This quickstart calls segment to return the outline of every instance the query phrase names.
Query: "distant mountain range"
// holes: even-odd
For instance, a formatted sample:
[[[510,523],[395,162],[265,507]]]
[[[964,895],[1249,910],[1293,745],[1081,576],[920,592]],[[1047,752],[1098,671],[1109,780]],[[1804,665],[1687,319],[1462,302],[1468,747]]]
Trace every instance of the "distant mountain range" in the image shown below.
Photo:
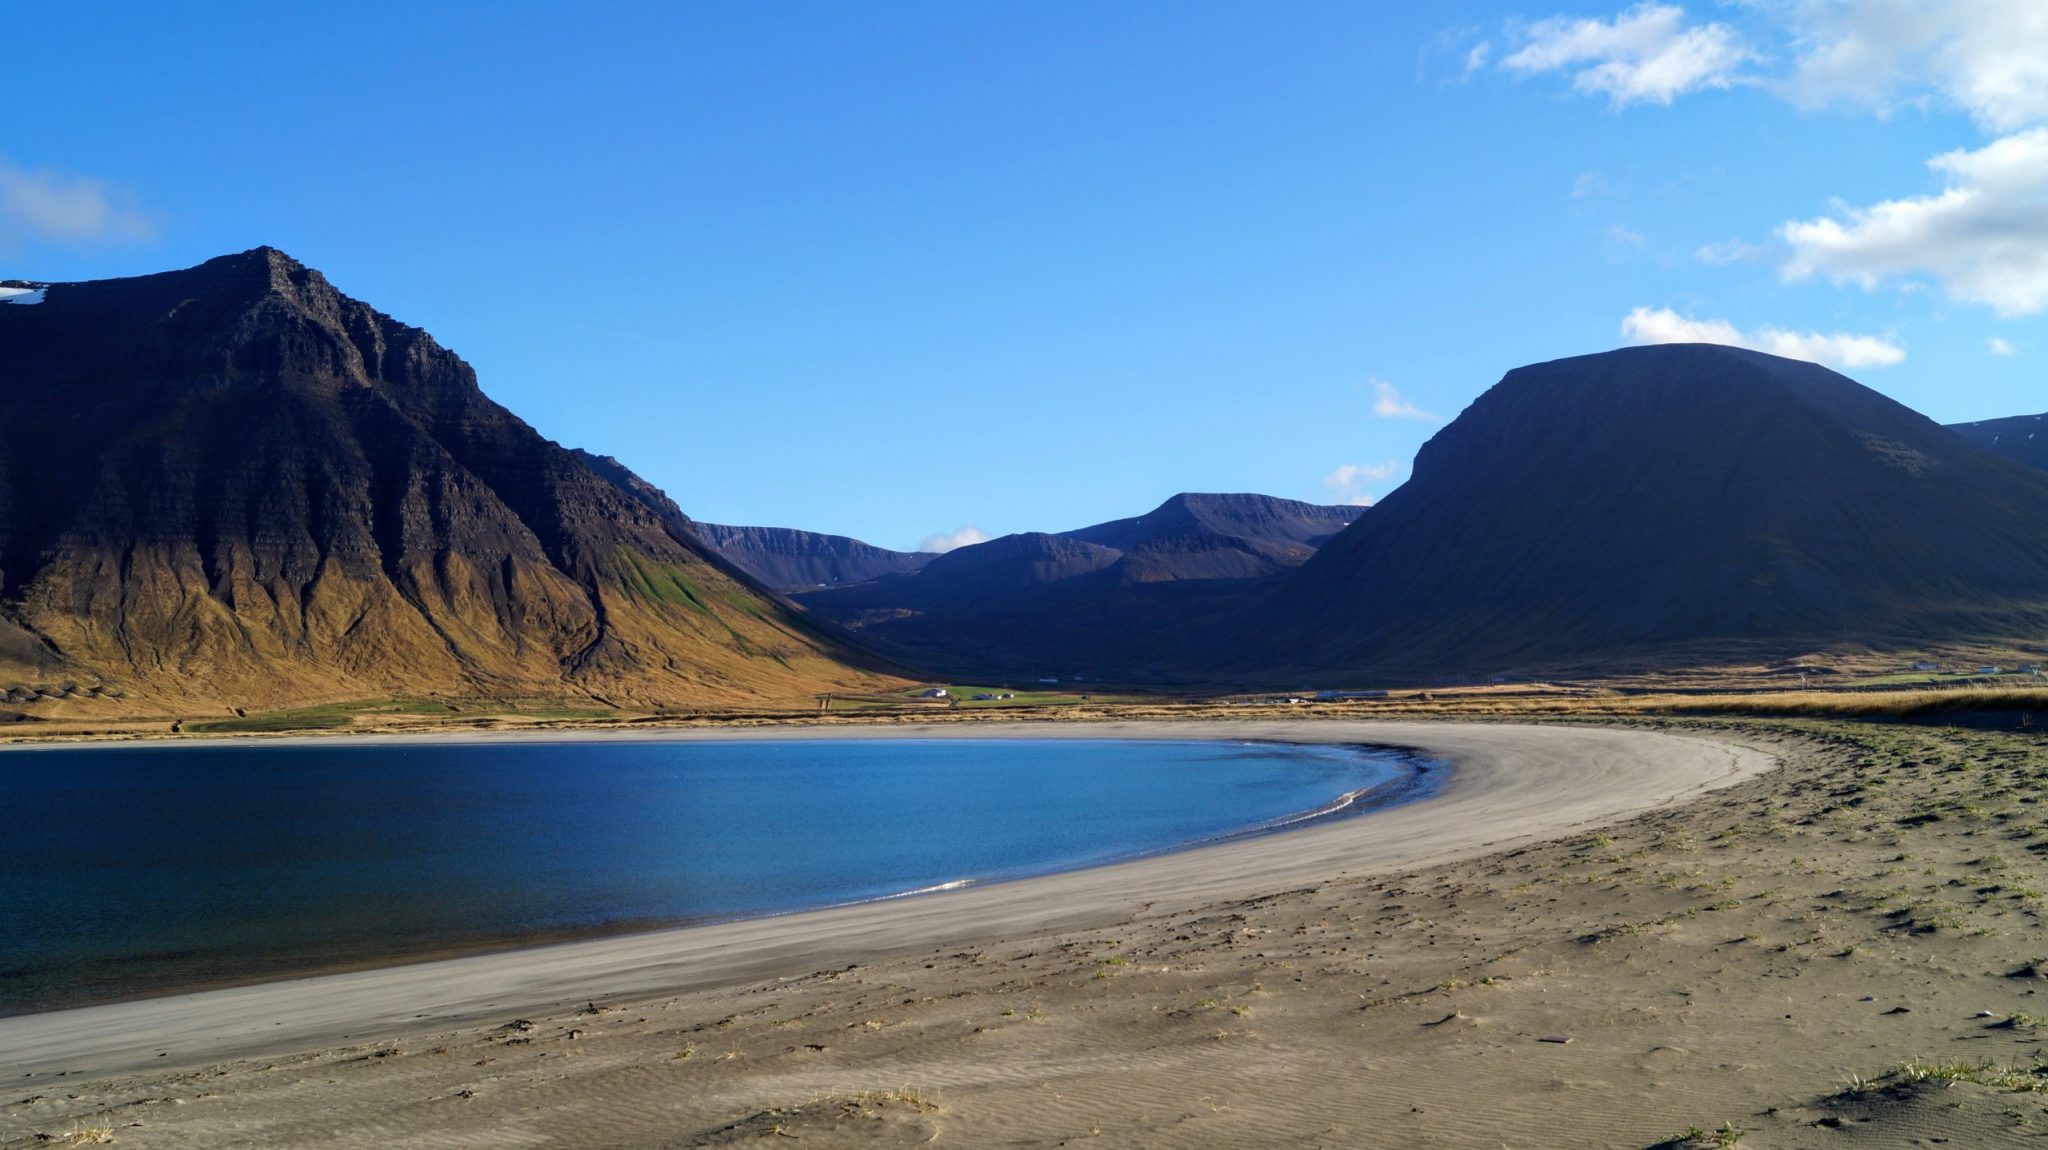
[[[1016,534],[939,555],[896,552],[805,530],[702,524],[618,460],[555,445],[483,394],[470,367],[423,333],[339,293],[317,273],[266,247],[160,276],[71,284],[0,282],[0,698],[18,704],[51,684],[123,694],[172,712],[434,694],[597,700],[628,706],[736,705],[905,686],[901,667],[923,675],[1225,687],[1659,669],[1792,658],[1813,653],[1983,647],[2035,651],[2048,644],[2048,455],[2035,415],[1944,428],[1824,367],[1711,344],[1634,348],[1516,368],[1421,448],[1410,480],[1369,511],[1240,494],[1179,494],[1144,515],[1062,532]]]
[[[423,333],[337,292],[319,273],[265,247],[174,273],[47,286],[0,309],[0,697],[58,678],[105,682],[169,705],[253,705],[428,693],[589,698],[641,705],[735,703],[890,683],[870,656],[848,647],[701,544],[668,497],[544,438],[481,392],[471,367]]]
[[[1299,565],[1321,544],[1353,521],[1363,508],[1318,506],[1259,494],[1178,494],[1146,515],[1054,534],[1058,537],[1092,544],[1117,553],[1092,565],[1124,564],[1121,577],[1135,582],[1195,578],[1254,578]],[[846,537],[778,527],[741,527],[696,522],[698,536],[738,566],[777,591],[796,594],[916,573],[940,557],[938,553],[891,551]],[[957,571],[976,564],[1001,563],[1000,555],[1021,556],[1018,545],[989,541],[956,550],[960,557],[940,569]],[[1021,569],[1018,577],[1028,582],[1067,577],[1063,559],[1036,575]],[[1083,552],[1066,548],[1068,559]]]
[[[1367,509],[1353,506],[1329,507],[1253,494],[1182,494],[1143,515],[1064,532],[1009,535],[937,556],[916,571],[859,585],[800,593],[798,602],[895,657],[955,674],[977,671],[1012,677],[1087,676],[1157,683],[1179,682],[1205,657],[1199,646],[1210,631],[1191,623],[1252,600],[1255,588],[1299,566]]]

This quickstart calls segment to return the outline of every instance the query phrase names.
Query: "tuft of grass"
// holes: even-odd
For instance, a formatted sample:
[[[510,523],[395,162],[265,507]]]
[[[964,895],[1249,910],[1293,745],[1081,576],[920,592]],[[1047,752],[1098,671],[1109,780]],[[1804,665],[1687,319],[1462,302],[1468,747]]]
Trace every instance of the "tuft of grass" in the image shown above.
[[[2048,1077],[2043,1077],[2038,1070],[1999,1065],[1989,1060],[1977,1061],[1961,1060],[1929,1061],[1916,1058],[1903,1063],[1888,1076],[1892,1081],[1903,1083],[1937,1082],[1947,1085],[1963,1082],[2015,1092],[2034,1093],[2048,1093]]]
[[[60,1137],[62,1144],[66,1146],[77,1146],[107,1144],[114,1141],[114,1126],[102,1116],[89,1122],[83,1121],[74,1124],[70,1130]]]
[[[892,1105],[903,1105],[921,1113],[937,1113],[941,1108],[937,1100],[924,1091],[908,1086],[900,1088],[861,1092],[847,1097],[845,1101],[862,1109],[876,1109]]]
[[[1653,1150],[1724,1150],[1738,1145],[1746,1135],[1745,1131],[1725,1122],[1718,1130],[1709,1131],[1694,1125],[1656,1144]]]

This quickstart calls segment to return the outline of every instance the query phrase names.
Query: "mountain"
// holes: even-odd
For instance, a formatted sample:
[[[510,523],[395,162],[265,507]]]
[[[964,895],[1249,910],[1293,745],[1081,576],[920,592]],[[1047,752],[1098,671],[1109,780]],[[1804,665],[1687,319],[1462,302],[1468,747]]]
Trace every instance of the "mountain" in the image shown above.
[[[779,591],[790,593],[826,586],[862,583],[884,577],[916,572],[936,557],[933,553],[890,551],[852,538],[786,528],[723,525],[697,522],[697,536],[754,578]]]
[[[1273,575],[1306,562],[1316,549],[1354,521],[1365,508],[1357,506],[1324,506],[1254,494],[1179,493],[1145,515],[1061,533],[1066,537],[1122,551],[1125,578],[1136,583],[1186,579],[1247,579]]]
[[[1015,677],[1061,676],[1163,684],[1186,681],[1188,669],[1218,654],[1206,646],[1209,630],[1198,623],[1246,601],[1264,584],[1305,562],[1318,545],[1356,519],[1363,508],[1318,506],[1259,495],[1182,493],[1144,515],[1062,533],[1021,533],[967,546],[934,558],[914,573],[884,577],[862,585],[800,592],[798,602],[894,656],[935,671]]]
[[[1207,534],[1244,539],[1305,560],[1315,549],[1348,526],[1366,509],[1359,505],[1326,506],[1256,494],[1177,493],[1155,509],[1139,517],[1112,521],[1060,534],[1126,552],[1161,539]]]
[[[2048,477],[1981,448],[1852,380],[1813,364],[1715,345],[1666,345],[1564,359],[1514,370],[1420,449],[1411,479],[1325,547],[1232,632],[1245,642],[1264,641],[1267,666],[1290,676],[1410,676],[1528,670],[1657,668],[1846,648],[1905,650],[1936,644],[2036,641],[2048,623]]]
[[[1984,447],[2008,458],[2040,470],[2048,470],[2048,415],[2025,415],[1949,425],[1948,429]]]
[[[47,285],[34,303],[0,305],[0,611],[0,692],[57,675],[104,681],[171,707],[195,704],[261,705],[422,694],[567,697],[649,705],[744,703],[875,683],[874,666],[700,544],[668,497],[549,441],[480,391],[473,369],[431,337],[335,290],[323,276],[273,249],[261,248],[179,271],[128,279]]]

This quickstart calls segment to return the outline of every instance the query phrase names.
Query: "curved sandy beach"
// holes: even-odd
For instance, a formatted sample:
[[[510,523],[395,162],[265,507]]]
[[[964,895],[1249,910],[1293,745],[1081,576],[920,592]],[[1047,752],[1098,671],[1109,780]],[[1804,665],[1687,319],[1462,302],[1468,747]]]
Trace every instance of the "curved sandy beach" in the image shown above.
[[[645,996],[808,972],[934,946],[1110,923],[1333,879],[1451,862],[1665,807],[1754,776],[1776,763],[1763,751],[1704,738],[1630,730],[1499,724],[1251,721],[1182,723],[993,724],[643,732],[618,737],[646,739],[1163,738],[1378,744],[1413,748],[1453,762],[1452,780],[1435,797],[1368,816],[1107,867],[901,900],[19,1017],[0,1020],[0,1063],[15,1073],[93,1075],[168,1068],[334,1045],[347,1039],[556,1009],[609,998]]]

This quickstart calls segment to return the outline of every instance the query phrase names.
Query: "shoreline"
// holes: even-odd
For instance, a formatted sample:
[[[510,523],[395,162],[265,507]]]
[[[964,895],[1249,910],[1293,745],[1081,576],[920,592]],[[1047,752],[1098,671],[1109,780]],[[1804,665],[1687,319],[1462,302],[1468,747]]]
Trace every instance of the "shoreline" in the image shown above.
[[[1761,751],[1713,739],[1607,728],[1410,722],[1256,721],[957,724],[611,731],[411,733],[360,737],[365,742],[773,741],[799,739],[1175,739],[1382,746],[1420,752],[1455,764],[1436,793],[1391,808],[1080,870],[724,923],[614,936],[0,1019],[0,1062],[30,1073],[100,1074],[188,1066],[333,1044],[370,1031],[414,1031],[591,1002],[701,989],[867,961],[938,945],[1105,925],[1206,901],[1285,889],[1287,885],[1454,861],[1664,807],[1762,773],[1777,761]],[[174,740],[180,746],[253,744],[244,739]],[[332,736],[284,741],[332,744]]]

